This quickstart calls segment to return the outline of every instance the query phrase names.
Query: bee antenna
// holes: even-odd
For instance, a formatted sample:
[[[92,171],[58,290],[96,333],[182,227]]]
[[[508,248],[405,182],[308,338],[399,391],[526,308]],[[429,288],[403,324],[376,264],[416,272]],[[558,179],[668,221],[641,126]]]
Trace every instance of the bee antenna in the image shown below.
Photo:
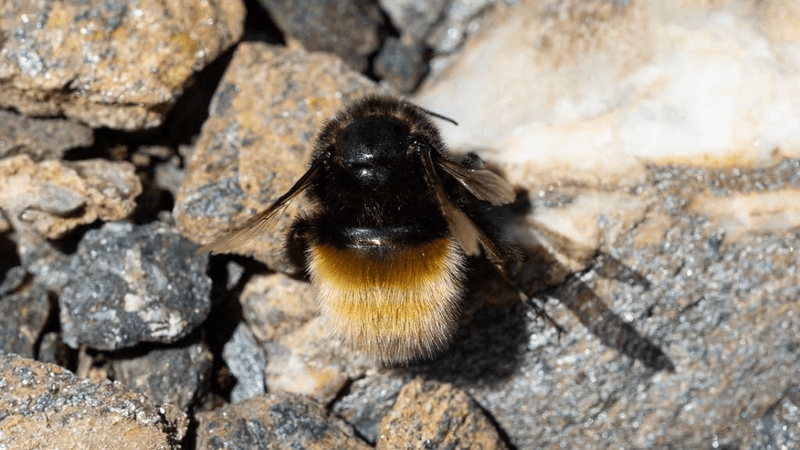
[[[458,124],[455,120],[443,115],[434,112],[421,107],[418,108],[428,115],[432,117],[447,121],[457,126],[458,126]]]

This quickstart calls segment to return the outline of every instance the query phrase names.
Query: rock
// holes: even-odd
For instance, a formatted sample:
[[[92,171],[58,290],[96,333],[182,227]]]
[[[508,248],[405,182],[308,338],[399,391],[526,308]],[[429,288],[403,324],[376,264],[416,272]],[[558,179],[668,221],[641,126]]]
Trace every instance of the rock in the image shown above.
[[[126,223],[109,223],[99,229],[87,232],[71,261],[72,273],[71,280],[59,298],[61,327],[64,342],[76,349],[81,343],[98,350],[114,350],[133,346],[141,342],[174,342],[183,337],[204,321],[210,309],[210,295],[211,279],[205,274],[208,256],[196,254],[196,246],[159,222],[137,227]]]
[[[446,70],[437,72],[432,82],[424,85],[415,100],[424,107],[458,120],[460,127],[442,127],[445,140],[451,147],[463,151],[480,149],[486,158],[506,170],[511,182],[533,190],[560,182],[643,183],[649,164],[695,164],[725,168],[756,163],[774,165],[783,157],[800,156],[800,93],[794,71],[784,69],[800,65],[796,46],[798,7],[771,0],[740,7],[699,2],[618,2],[596,1],[552,1],[493,10],[487,22]]]
[[[232,229],[267,207],[294,184],[306,170],[316,133],[326,119],[350,102],[364,95],[377,92],[372,83],[360,75],[350,71],[335,57],[255,43],[243,43],[237,49],[212,101],[209,117],[202,129],[175,204],[174,216],[181,233],[197,242],[206,243]],[[272,231],[234,252],[253,256],[276,270],[295,272],[299,269],[289,262],[283,253],[284,237],[288,231],[292,216],[301,209],[302,203],[299,198],[289,206]]]
[[[316,317],[303,326],[273,342],[263,344],[267,352],[266,382],[268,391],[281,391],[307,395],[325,404],[332,402],[350,380],[361,377],[370,370],[374,370],[378,367],[376,362],[345,347],[331,337],[327,326],[322,317]]]
[[[33,358],[37,351],[36,347],[37,343],[50,315],[50,301],[47,293],[41,285],[30,283],[14,292],[0,297],[0,353],[14,353],[27,358]]]
[[[124,162],[113,162],[97,159],[73,162],[63,162],[48,160],[37,163],[25,155],[0,159],[0,209],[6,212],[15,228],[23,227],[30,228],[49,238],[57,238],[80,225],[92,223],[96,220],[117,220],[124,219],[131,215],[136,205],[134,200],[143,190],[131,164]]]
[[[567,269],[557,256],[541,260],[535,242],[525,244],[529,267],[522,271],[521,282],[547,304],[547,312],[568,331],[563,334],[520,310],[502,313],[500,307],[482,307],[456,337],[454,347],[435,361],[411,367],[413,373],[462,386],[491,414],[516,448],[562,446],[587,448],[680,446],[690,448],[702,446],[711,432],[721,447],[758,448],[753,430],[769,421],[800,373],[795,342],[800,332],[800,308],[793,299],[797,297],[800,278],[797,244],[800,216],[797,212],[800,160],[786,160],[770,168],[715,170],[676,166],[651,168],[647,183],[632,189],[568,185],[553,187],[566,202],[539,202],[528,216],[527,226],[537,223],[554,228],[535,239],[572,236],[589,246],[589,257],[578,272]],[[484,287],[473,287],[468,303],[501,295],[484,282]],[[540,288],[526,279],[537,272],[544,280]],[[584,238],[568,224],[581,224],[591,238]],[[591,444],[591,436],[604,436],[601,442]]]
[[[417,377],[402,388],[392,410],[382,421],[376,449],[428,449],[432,448],[465,449],[504,449],[508,448],[502,440],[499,433],[477,404],[464,391],[449,384],[423,380]]]
[[[394,27],[400,31],[401,36],[409,38],[412,42],[423,42],[435,24],[439,21],[448,2],[445,0],[439,0],[424,2],[419,2],[411,0],[378,0],[381,6],[391,20]]]
[[[0,412],[0,446],[7,448],[70,448],[137,449],[178,449],[188,424],[184,415],[169,408],[158,408],[141,395],[127,391],[119,384],[110,382],[96,383],[78,379],[73,374],[58,366],[9,355],[0,355]]]
[[[68,367],[74,358],[74,351],[67,346],[61,339],[60,334],[56,332],[46,332],[42,338],[37,357],[38,361],[54,364],[64,367]]]
[[[72,271],[70,256],[61,251],[59,242],[49,241],[36,232],[29,229],[18,227],[14,234],[17,242],[20,261],[20,265],[15,267],[12,271],[22,273],[26,280],[32,276],[32,282],[42,285],[47,290],[55,295],[59,295],[68,282],[72,279]],[[63,247],[67,252],[74,251],[76,243],[71,242]]]
[[[357,72],[367,71],[370,57],[379,49],[382,42],[385,24],[380,10],[375,2],[366,0],[318,0],[303,2],[286,2],[279,0],[258,0],[284,32],[309,51],[321,51],[336,54]]]
[[[756,425],[754,431],[756,441],[752,448],[791,448],[800,444],[800,387],[794,384],[785,394],[782,398],[768,409],[760,421]]]
[[[21,262],[17,255],[10,256],[14,252],[12,248],[3,248],[3,250],[9,252],[2,258],[2,271],[3,279],[1,284],[0,282],[0,297],[4,296],[20,288],[28,279],[28,274],[24,267],[17,265]]]
[[[377,440],[382,419],[390,413],[400,391],[409,380],[409,376],[401,370],[396,371],[387,371],[376,374],[372,374],[351,383],[347,393],[337,400],[332,406],[332,412],[341,417],[356,430],[358,434],[374,446]]]
[[[454,0],[447,3],[446,7],[441,12],[434,28],[427,33],[427,43],[436,55],[445,55],[452,54],[461,48],[470,34],[476,31],[479,19],[485,14],[493,10],[496,2],[489,0]]]
[[[427,65],[425,59],[426,48],[419,42],[407,42],[389,37],[376,58],[374,72],[402,92],[411,92],[417,87],[427,71]]]
[[[372,448],[355,437],[352,429],[341,420],[328,414],[322,405],[306,397],[284,393],[273,393],[252,398],[235,405],[228,405],[213,411],[198,414],[198,425],[197,448],[212,449],[245,449],[256,448],[270,450],[302,448],[310,450],[359,449],[367,449]]]
[[[314,291],[310,283],[297,280],[283,274],[257,275],[251,278],[244,287],[240,296],[243,318],[249,324],[255,337],[261,342],[267,342],[276,340],[298,329],[313,318],[316,314],[317,309]]]
[[[134,366],[169,355],[171,368],[188,360],[187,342],[208,347],[218,359],[209,395],[197,401],[199,383],[191,369],[173,386],[193,415],[199,409],[221,408],[197,420],[185,447],[336,446],[314,433],[328,425],[340,447],[419,444],[417,437],[398,443],[404,424],[412,431],[445,427],[433,413],[447,411],[453,432],[433,436],[429,447],[474,438],[454,418],[489,421],[488,434],[510,448],[797,448],[800,157],[798,157],[797,2],[460,1],[409,4],[406,0],[390,2],[423,15],[404,17],[385,6],[397,32],[390,45],[420,45],[433,59],[419,99],[430,110],[456,118],[460,126],[437,121],[453,151],[474,150],[517,187],[517,202],[497,216],[505,236],[521,248],[512,278],[565,329],[562,333],[522,305],[485,258],[471,258],[460,324],[451,346],[432,360],[386,369],[339,346],[317,314],[313,288],[281,252],[291,220],[306,208],[299,197],[281,218],[276,228],[240,251],[267,263],[269,267],[238,256],[214,257],[208,271],[214,279],[214,313],[207,313],[206,300],[194,301],[193,288],[208,291],[205,260],[194,260],[194,246],[171,251],[159,231],[169,220],[172,197],[181,234],[206,243],[251,217],[286,191],[306,169],[311,145],[320,125],[332,113],[376,86],[330,55],[305,53],[289,35],[290,49],[250,41],[203,69],[209,87],[230,59],[202,133],[194,140],[195,121],[202,120],[205,89],[187,92],[162,128],[114,135],[109,158],[129,158],[133,165],[105,162],[101,172],[134,181],[134,166],[147,192],[137,197],[130,182],[91,182],[75,162],[36,159],[45,152],[4,157],[0,162],[0,303],[35,286],[58,300],[73,327],[32,327],[22,344],[39,358],[76,366],[91,377],[124,376],[144,391],[159,393],[174,373],[117,370],[114,364],[129,358]],[[64,300],[81,290],[86,298],[95,279],[113,280],[124,294],[160,277],[126,261],[141,253],[142,267],[192,266],[179,272],[160,271],[185,297],[168,305],[166,289],[146,287],[152,306],[173,310],[190,336],[158,344],[135,343],[151,339],[146,326],[108,323],[98,328],[116,346],[116,337],[140,333],[122,350],[82,349],[81,353],[58,345],[74,341],[77,325],[98,325]],[[107,218],[85,215],[105,204],[130,199],[136,224],[159,220],[161,224],[100,226],[112,216],[132,217],[122,206]],[[48,427],[71,439],[70,444],[103,437],[71,434],[71,422],[56,416]],[[414,416],[396,400],[403,385],[419,376],[400,397],[408,406],[429,403]],[[101,290],[95,307],[125,312]],[[0,432],[38,412],[0,419]],[[52,394],[39,392],[24,397],[31,404],[48,404]],[[57,91],[50,99],[79,96],[81,91]],[[25,322],[7,316],[4,332]],[[13,37],[2,31],[3,55]],[[34,438],[0,445],[22,448]]]
[[[15,109],[27,115],[65,116],[98,127],[102,126],[129,130],[156,127],[196,72],[237,41],[243,32],[244,7],[241,1],[193,1],[189,2],[132,0],[124,2],[65,2],[50,0],[36,0],[7,6],[0,20],[0,106]]]
[[[247,325],[240,321],[229,341],[224,344],[222,352],[222,357],[231,373],[235,378],[235,383],[230,394],[230,403],[239,403],[249,398],[263,394],[266,390],[264,377],[267,362],[265,352],[260,346]]]
[[[79,147],[87,147],[93,144],[94,138],[90,128],[70,120],[58,119],[37,119],[23,116],[7,111],[0,110],[0,158],[25,154],[37,161],[48,159],[60,159],[67,150]]]
[[[281,391],[307,395],[323,403],[328,403],[336,397],[350,379],[358,378],[368,371],[378,367],[375,362],[344,347],[331,337],[328,329],[321,317],[316,316],[316,303],[313,289],[309,283],[293,279],[283,274],[255,275],[244,287],[241,294],[242,316],[252,329],[254,335],[261,343],[266,352],[266,369],[265,374],[266,386],[269,391]]]
[[[186,412],[196,408],[209,393],[211,384],[213,356],[207,345],[201,342],[196,342],[172,348],[154,348],[141,355],[134,353],[112,355],[111,363],[115,376],[115,380],[120,382],[130,390],[144,395],[156,404],[171,404]]]
[[[156,163],[154,169],[154,184],[160,189],[169,193],[174,198],[177,194],[182,183],[184,175],[184,172],[179,162],[177,157],[173,157],[165,161]]]

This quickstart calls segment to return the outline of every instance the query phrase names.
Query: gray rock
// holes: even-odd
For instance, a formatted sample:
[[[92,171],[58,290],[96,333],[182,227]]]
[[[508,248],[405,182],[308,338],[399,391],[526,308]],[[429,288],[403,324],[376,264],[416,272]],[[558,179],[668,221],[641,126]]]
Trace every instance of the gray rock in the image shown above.
[[[447,0],[437,0],[422,2],[411,0],[380,0],[379,2],[382,8],[387,14],[391,20],[395,28],[400,31],[401,36],[406,37],[415,42],[423,42],[435,24],[439,21],[448,2]]]
[[[754,432],[755,436],[755,443],[752,447],[772,450],[777,449],[790,449],[800,447],[800,385],[796,384],[787,390],[784,396],[777,402],[766,410],[760,421],[756,424]]]
[[[37,357],[36,359],[42,362],[58,365],[64,367],[69,367],[70,362],[74,357],[73,350],[63,343],[59,333],[55,332],[48,332],[42,337]]]
[[[71,278],[70,256],[59,250],[55,244],[34,231],[23,229],[14,233],[17,240],[18,250],[21,264],[18,269],[13,269],[22,273],[27,277],[32,274],[34,282],[42,285],[49,291],[59,295]]]
[[[222,356],[228,368],[236,380],[230,394],[230,402],[238,403],[249,398],[262,394],[266,391],[264,378],[266,365],[266,355],[248,327],[244,322],[240,322],[230,339],[223,347]]]
[[[69,120],[59,119],[38,119],[22,116],[8,111],[0,110],[0,157],[4,157],[25,154],[35,160],[52,159],[59,159],[65,151],[73,148],[91,146],[94,140],[92,130],[84,125]]]
[[[385,26],[383,17],[376,3],[368,0],[315,0],[299,2],[287,2],[279,0],[259,0],[280,28],[287,34],[301,43],[308,51],[324,51],[339,55],[354,71],[363,72],[368,68],[369,57],[377,51],[383,38],[381,35]]]
[[[239,39],[243,31],[244,7],[241,1],[193,1],[187,2],[130,0],[123,2],[92,1],[84,2],[63,2],[51,0],[34,0],[6,4],[0,18],[0,105],[13,108],[27,115],[67,116],[95,127],[104,126],[130,130],[157,126],[161,123],[170,107],[192,78],[193,73],[206,65]]]
[[[50,303],[47,292],[40,284],[29,284],[12,293],[0,297],[0,353],[15,353],[26,358],[33,358],[36,353],[36,344],[47,322],[50,312]]]
[[[213,354],[203,342],[198,342],[171,348],[155,348],[142,355],[129,354],[111,355],[111,362],[115,375],[115,380],[120,382],[132,391],[141,393],[157,404],[169,403],[187,412],[198,406],[210,391],[212,372]]]
[[[5,271],[4,276],[0,285],[0,297],[7,295],[20,287],[26,280],[28,276],[28,273],[23,266],[19,265],[8,266],[1,266]],[[21,261],[10,257],[8,261],[3,261],[3,263],[17,264]]]
[[[375,362],[340,345],[330,336],[328,327],[316,314],[316,305],[313,288],[309,283],[295,279],[283,274],[256,275],[247,281],[240,296],[243,317],[266,353],[265,379],[268,391],[283,391],[307,395],[325,404],[332,402],[349,380],[358,378],[368,371],[378,367]]]
[[[186,432],[188,422],[184,414],[168,407],[157,407],[141,395],[127,391],[118,383],[105,382],[97,383],[79,379],[61,367],[10,355],[0,355],[0,440],[0,447],[10,449],[51,448],[100,448],[113,450],[132,449],[177,449]]]
[[[388,82],[402,92],[411,92],[418,86],[427,71],[427,66],[425,58],[426,47],[421,41],[409,41],[393,38],[388,38],[376,58],[374,70],[383,80]]]
[[[448,3],[433,31],[429,33],[427,42],[433,49],[435,54],[444,55],[452,53],[461,47],[472,30],[474,21],[496,4],[493,0],[455,0]]]
[[[796,301],[800,291],[800,254],[796,251],[800,237],[796,230],[743,232],[705,212],[706,203],[721,209],[729,201],[739,215],[743,213],[736,189],[751,190],[754,185],[726,181],[738,178],[757,179],[774,194],[795,192],[800,182],[794,171],[797,161],[784,161],[771,168],[714,170],[677,167],[652,168],[648,184],[636,188],[627,203],[644,202],[649,206],[632,220],[620,219],[612,210],[598,218],[605,242],[585,268],[559,282],[563,266],[558,259],[531,247],[525,249],[529,259],[522,280],[537,273],[552,280],[538,298],[548,300],[547,311],[568,331],[559,336],[552,327],[514,307],[505,313],[495,307],[482,306],[459,334],[452,349],[436,361],[412,367],[411,371],[464,387],[497,422],[517,448],[563,446],[587,448],[629,447],[664,447],[699,448],[715,441],[719,447],[758,448],[764,440],[791,441],[796,431],[764,428],[773,420],[793,424],[791,392],[800,374],[797,339],[800,334],[800,309]],[[474,288],[469,302],[514,298],[488,286]],[[557,187],[576,203],[587,187]],[[603,436],[599,442],[587,442],[587,436]],[[619,195],[605,186],[604,197]],[[596,226],[584,219],[584,228]]]
[[[168,192],[174,197],[176,196],[184,177],[184,171],[175,157],[173,157],[166,161],[162,162],[156,163],[154,170],[154,183],[158,188]]]
[[[210,309],[210,278],[205,274],[208,258],[207,254],[195,254],[196,246],[159,222],[138,227],[125,223],[108,223],[100,229],[87,232],[71,262],[71,279],[59,299],[61,324],[64,342],[73,347],[83,344],[99,350],[113,350],[133,346],[140,342],[174,342],[186,335],[205,319]]]
[[[345,420],[365,439],[373,445],[377,442],[382,419],[391,412],[400,390],[411,378],[402,371],[389,371],[364,377],[353,382],[349,387],[348,393],[336,400],[332,407],[332,411]]]
[[[436,30],[436,26],[447,17],[445,13],[448,2],[444,0],[439,0],[427,2],[417,2],[406,0],[381,0],[380,4],[391,20],[394,27],[399,33],[398,37],[391,36],[385,40],[373,63],[374,72],[400,91],[406,93],[414,91],[428,72],[428,59],[432,57],[434,52],[428,41],[430,34]]]
[[[281,449],[331,450],[367,449],[372,448],[355,437],[353,431],[341,420],[328,414],[323,406],[309,398],[298,395],[284,393],[280,394],[268,394],[252,398],[235,405],[230,405],[208,412],[198,414],[197,448],[241,450],[250,449],[276,450]]]

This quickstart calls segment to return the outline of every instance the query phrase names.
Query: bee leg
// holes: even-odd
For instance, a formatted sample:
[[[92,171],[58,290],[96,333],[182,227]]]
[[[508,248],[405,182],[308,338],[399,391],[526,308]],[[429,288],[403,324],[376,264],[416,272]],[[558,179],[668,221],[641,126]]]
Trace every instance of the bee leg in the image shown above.
[[[284,249],[286,255],[290,262],[297,267],[305,269],[307,266],[307,251],[309,243],[309,236],[314,225],[314,219],[307,217],[302,217],[295,220],[286,238]]]
[[[565,329],[552,318],[544,309],[531,298],[509,277],[506,266],[506,262],[502,257],[496,244],[484,234],[481,232],[480,239],[481,243],[488,260],[490,261],[503,280],[516,292],[521,301],[527,305],[536,313],[537,317],[542,318],[556,328],[559,338]]]

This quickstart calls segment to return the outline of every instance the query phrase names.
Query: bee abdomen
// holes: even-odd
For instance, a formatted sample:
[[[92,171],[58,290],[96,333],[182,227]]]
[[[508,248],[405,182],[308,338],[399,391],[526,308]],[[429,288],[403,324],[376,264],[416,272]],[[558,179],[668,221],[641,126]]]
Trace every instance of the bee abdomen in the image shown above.
[[[405,362],[419,355],[431,356],[447,345],[457,326],[463,284],[465,257],[454,240],[448,236],[422,243],[388,248],[389,257],[373,258],[354,248],[339,248],[330,244],[310,244],[308,252],[308,267],[312,282],[317,289],[320,308],[334,332],[347,345],[387,363]]]

